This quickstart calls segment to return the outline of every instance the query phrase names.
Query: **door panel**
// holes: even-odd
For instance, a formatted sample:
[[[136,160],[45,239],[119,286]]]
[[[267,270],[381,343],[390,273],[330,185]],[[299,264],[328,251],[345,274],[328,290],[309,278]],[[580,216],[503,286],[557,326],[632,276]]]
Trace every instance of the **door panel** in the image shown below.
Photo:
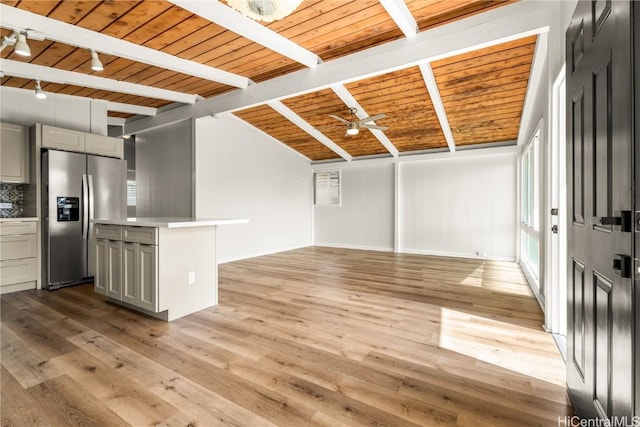
[[[633,279],[625,277],[613,267],[614,259],[624,255],[634,260],[633,234],[614,224],[621,219],[621,211],[633,211],[632,125],[631,36],[631,2],[579,1],[566,35],[567,64],[571,71],[567,77],[567,98],[573,101],[567,112],[567,158],[568,200],[573,200],[573,211],[569,214],[567,272],[571,282],[568,312],[568,354],[567,381],[570,395],[578,414],[587,419],[631,416],[634,391],[633,377],[632,300]]]
[[[595,300],[595,314],[594,318],[595,322],[594,328],[595,334],[595,388],[594,398],[597,411],[601,418],[608,418],[611,413],[611,383],[612,373],[611,369],[612,333],[612,321],[611,317],[612,313],[612,282],[595,272],[593,277]]]
[[[572,132],[568,140],[572,146],[568,148],[573,163],[571,179],[573,190],[573,201],[572,205],[573,215],[572,222],[576,224],[584,224],[584,183],[583,179],[584,173],[584,160],[583,151],[584,143],[583,139],[584,119],[583,92],[581,89],[572,101],[573,120],[571,128]]]
[[[584,266],[576,260],[573,261],[572,292],[572,297],[570,300],[572,303],[572,307],[570,310],[573,314],[572,321],[573,335],[573,362],[581,378],[584,379],[585,365],[585,328],[584,319],[585,315],[584,310],[585,305],[583,300],[585,295],[584,288]]]
[[[611,63],[609,57],[606,63],[593,73],[593,115],[593,123],[594,127],[593,138],[594,165],[593,184],[594,191],[593,198],[593,217],[612,217],[612,188],[611,123]],[[601,230],[610,232],[613,227],[596,224]]]

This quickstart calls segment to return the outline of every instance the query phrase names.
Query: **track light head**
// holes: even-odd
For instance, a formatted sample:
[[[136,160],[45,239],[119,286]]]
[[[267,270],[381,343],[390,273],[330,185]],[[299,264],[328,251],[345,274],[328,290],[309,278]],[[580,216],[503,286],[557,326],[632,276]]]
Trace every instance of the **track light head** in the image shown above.
[[[23,33],[18,33],[16,36],[16,42],[14,48],[14,52],[19,55],[27,57],[31,55],[31,51],[26,39],[26,35]]]
[[[95,71],[103,71],[104,67],[99,58],[97,52],[93,49],[91,49],[91,69]]]
[[[46,99],[47,97],[46,93],[42,90],[40,80],[36,80],[36,82],[35,95],[37,99]]]

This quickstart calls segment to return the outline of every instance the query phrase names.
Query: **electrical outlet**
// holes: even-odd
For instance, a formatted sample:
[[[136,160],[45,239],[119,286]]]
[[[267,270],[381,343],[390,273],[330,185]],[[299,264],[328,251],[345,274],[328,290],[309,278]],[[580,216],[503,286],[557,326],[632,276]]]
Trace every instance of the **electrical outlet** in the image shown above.
[[[195,278],[195,273],[196,272],[192,271],[188,273],[188,284],[193,285],[191,284],[195,284],[196,279]]]
[[[13,207],[11,202],[2,202],[4,203],[0,203],[0,209],[12,209],[12,207]]]

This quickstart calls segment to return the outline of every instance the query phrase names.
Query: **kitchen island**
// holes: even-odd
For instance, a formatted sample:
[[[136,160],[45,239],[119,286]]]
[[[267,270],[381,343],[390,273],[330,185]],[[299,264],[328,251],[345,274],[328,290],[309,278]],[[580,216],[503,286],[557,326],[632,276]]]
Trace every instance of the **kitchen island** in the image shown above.
[[[123,219],[93,219],[93,243],[95,251],[95,292],[105,295],[109,300],[166,321],[173,320],[217,304],[218,294],[216,247],[216,230],[218,226],[247,223],[246,219],[143,218]]]

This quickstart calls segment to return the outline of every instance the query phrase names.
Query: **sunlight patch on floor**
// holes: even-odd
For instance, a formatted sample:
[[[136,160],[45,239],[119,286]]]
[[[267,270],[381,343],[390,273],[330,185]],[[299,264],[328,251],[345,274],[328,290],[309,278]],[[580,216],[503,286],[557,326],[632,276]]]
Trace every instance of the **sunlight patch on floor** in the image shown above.
[[[540,380],[561,386],[565,385],[565,366],[559,354],[551,335],[541,330],[535,339],[522,339],[521,327],[451,309],[441,308],[441,318],[438,344],[441,348],[461,354],[495,366],[525,375]],[[532,334],[529,329],[527,335]]]

